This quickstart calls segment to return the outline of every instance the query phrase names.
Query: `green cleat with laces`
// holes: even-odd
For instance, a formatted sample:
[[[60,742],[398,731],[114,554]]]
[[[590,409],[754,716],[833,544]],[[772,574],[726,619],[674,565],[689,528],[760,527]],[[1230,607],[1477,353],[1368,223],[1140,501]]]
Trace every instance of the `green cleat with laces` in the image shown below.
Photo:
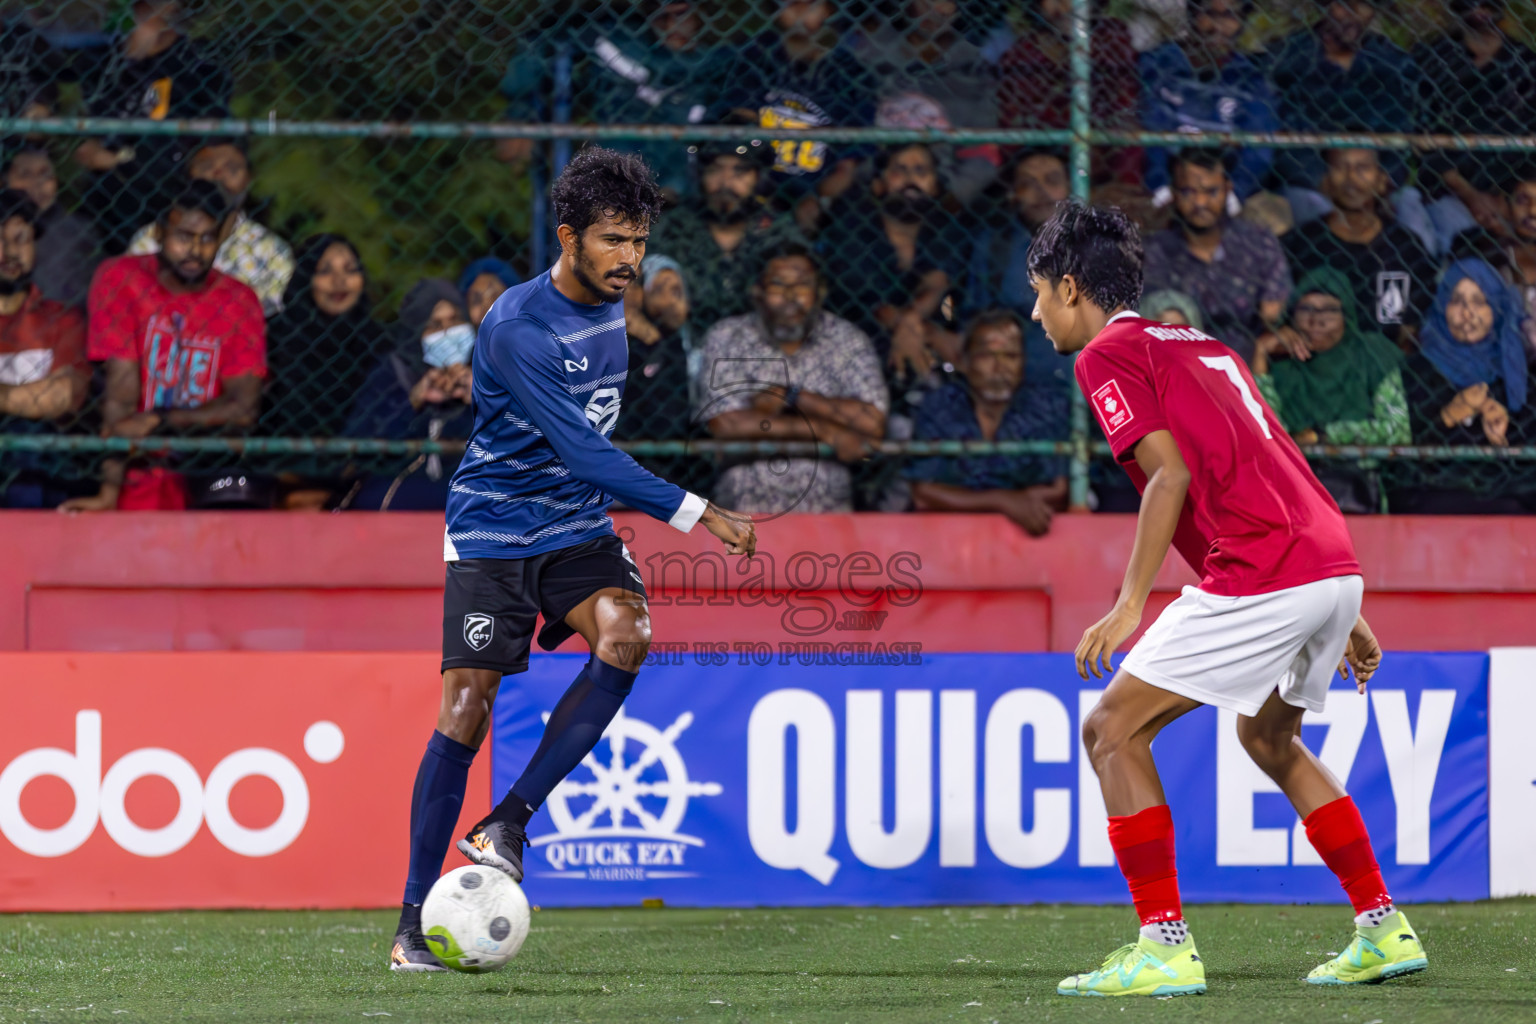
[[[1374,928],[1358,928],[1348,947],[1334,959],[1313,969],[1305,980],[1309,983],[1319,985],[1375,984],[1397,977],[1426,970],[1427,957],[1421,942],[1400,910]]]
[[[1113,952],[1097,971],[1065,978],[1058,986],[1057,994],[1069,996],[1168,996],[1204,994],[1206,990],[1204,965],[1191,938],[1176,946],[1167,946],[1144,937]]]

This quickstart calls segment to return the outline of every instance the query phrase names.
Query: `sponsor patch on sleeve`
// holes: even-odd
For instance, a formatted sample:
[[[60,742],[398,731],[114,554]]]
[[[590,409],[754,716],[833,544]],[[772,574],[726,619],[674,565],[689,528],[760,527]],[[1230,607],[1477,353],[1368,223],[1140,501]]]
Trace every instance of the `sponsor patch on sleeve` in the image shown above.
[[[1106,434],[1111,436],[1134,419],[1134,414],[1126,402],[1116,380],[1112,379],[1094,392],[1092,398]]]

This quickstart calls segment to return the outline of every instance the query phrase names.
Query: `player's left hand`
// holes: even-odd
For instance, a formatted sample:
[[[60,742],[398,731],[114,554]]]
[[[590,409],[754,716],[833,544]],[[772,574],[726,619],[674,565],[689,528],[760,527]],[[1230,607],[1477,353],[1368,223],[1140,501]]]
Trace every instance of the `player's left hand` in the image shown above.
[[[1114,672],[1110,661],[1111,655],[1136,629],[1140,621],[1140,612],[1117,603],[1108,615],[1086,630],[1075,651],[1075,662],[1080,677],[1087,681],[1090,670],[1095,678],[1101,678]]]
[[[1352,629],[1338,670],[1342,679],[1347,679],[1350,668],[1354,671],[1358,692],[1364,695],[1369,680],[1379,667],[1382,660],[1382,651],[1368,624],[1361,616]]]
[[[755,554],[757,540],[753,520],[746,514],[724,509],[709,501],[700,521],[711,533],[726,544],[728,554],[743,555],[749,558]]]

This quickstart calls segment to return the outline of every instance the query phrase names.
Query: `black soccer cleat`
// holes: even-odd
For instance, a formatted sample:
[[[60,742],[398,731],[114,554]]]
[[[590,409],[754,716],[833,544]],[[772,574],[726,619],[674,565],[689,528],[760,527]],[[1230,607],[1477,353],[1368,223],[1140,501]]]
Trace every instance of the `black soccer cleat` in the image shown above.
[[[443,972],[448,970],[431,951],[420,928],[415,927],[402,930],[396,935],[390,956],[390,971],[413,972]]]
[[[474,827],[466,837],[458,841],[456,848],[474,863],[497,869],[507,874],[515,881],[520,883],[524,876],[522,855],[526,840],[526,832],[522,827],[490,819]]]

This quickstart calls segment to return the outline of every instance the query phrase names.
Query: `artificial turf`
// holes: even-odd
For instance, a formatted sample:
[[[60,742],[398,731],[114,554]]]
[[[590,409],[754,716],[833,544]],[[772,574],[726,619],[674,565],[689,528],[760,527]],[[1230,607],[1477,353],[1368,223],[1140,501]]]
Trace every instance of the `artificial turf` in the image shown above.
[[[0,916],[0,1021],[384,1021],[390,1022],[695,1020],[742,1021],[1183,1021],[1427,1022],[1536,1021],[1536,900],[1414,906],[1409,914],[1431,957],[1429,971],[1378,986],[1329,991],[1301,983],[1307,971],[1346,943],[1352,925],[1344,907],[1190,906],[1188,917],[1208,970],[1208,995],[1165,1000],[1073,999],[1054,995],[1062,976],[1095,967],[1105,954],[1135,934],[1128,909],[1050,906],[875,909],[712,910],[666,909],[548,910],[534,914],[533,931],[519,957],[497,975],[392,975],[385,967],[395,917],[389,912],[230,912]]]

